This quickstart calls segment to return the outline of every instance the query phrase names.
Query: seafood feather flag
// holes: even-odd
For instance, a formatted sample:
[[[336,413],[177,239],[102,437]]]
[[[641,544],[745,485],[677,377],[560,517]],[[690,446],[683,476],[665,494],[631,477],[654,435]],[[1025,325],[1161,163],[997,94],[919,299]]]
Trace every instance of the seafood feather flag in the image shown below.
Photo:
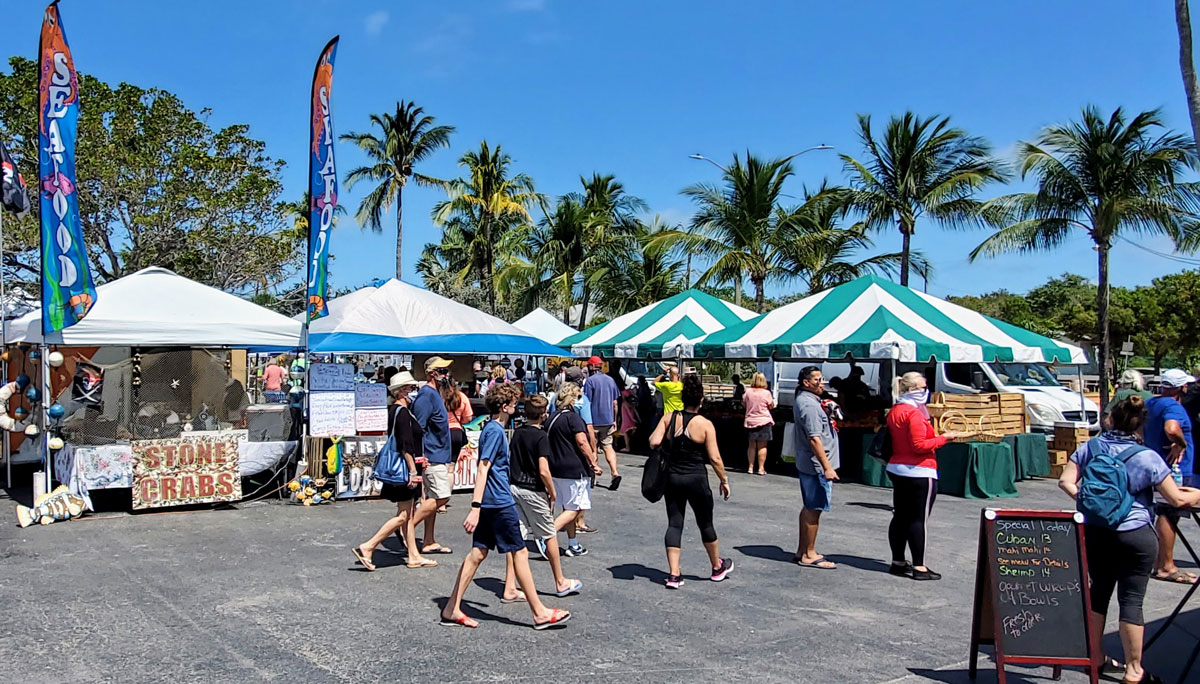
[[[337,204],[337,182],[333,146],[334,139],[330,103],[334,61],[339,38],[335,36],[325,47],[316,65],[311,93],[310,132],[310,180],[309,255],[307,293],[307,320],[311,321],[328,315],[326,304],[327,282],[327,265],[330,249],[331,228]]]
[[[44,12],[39,49],[40,70],[39,87],[39,154],[42,308],[43,334],[60,331],[79,322],[95,303],[97,296],[83,239],[76,188],[75,149],[79,108],[78,80],[56,0]]]

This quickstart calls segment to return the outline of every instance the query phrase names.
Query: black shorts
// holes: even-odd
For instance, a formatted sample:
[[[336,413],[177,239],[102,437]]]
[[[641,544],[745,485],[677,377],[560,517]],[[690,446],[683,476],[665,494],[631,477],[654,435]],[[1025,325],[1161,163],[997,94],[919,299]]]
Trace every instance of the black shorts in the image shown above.
[[[467,443],[467,437],[464,429],[460,428],[450,428],[451,452],[452,461],[456,462],[462,450]]]
[[[406,485],[396,485],[383,483],[380,493],[380,497],[394,503],[403,503],[415,500],[419,495],[421,490],[420,486],[410,488]]]
[[[516,504],[501,508],[481,508],[478,525],[473,533],[473,546],[487,550],[495,549],[502,553],[511,553],[525,548],[525,542],[520,529],[520,519]]]

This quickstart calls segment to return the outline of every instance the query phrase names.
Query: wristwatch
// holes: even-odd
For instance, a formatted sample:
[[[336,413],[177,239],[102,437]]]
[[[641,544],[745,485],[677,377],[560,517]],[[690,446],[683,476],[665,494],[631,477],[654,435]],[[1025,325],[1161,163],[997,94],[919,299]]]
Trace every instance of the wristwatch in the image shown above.
[[[471,507],[472,508],[477,509],[481,508],[481,502],[472,501],[470,505]]]

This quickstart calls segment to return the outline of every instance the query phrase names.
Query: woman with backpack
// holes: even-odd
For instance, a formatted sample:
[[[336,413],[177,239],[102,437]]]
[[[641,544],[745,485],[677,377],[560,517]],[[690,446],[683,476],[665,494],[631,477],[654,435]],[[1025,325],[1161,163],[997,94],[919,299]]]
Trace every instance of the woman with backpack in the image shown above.
[[[1144,671],[1141,663],[1144,626],[1142,606],[1157,552],[1157,537],[1154,530],[1154,490],[1158,491],[1170,506],[1181,507],[1200,504],[1200,489],[1177,486],[1162,458],[1155,452],[1141,445],[1139,436],[1145,419],[1145,404],[1141,396],[1133,395],[1117,403],[1110,413],[1111,429],[1082,446],[1071,455],[1059,479],[1059,487],[1076,501],[1078,510],[1084,513],[1093,628],[1097,634],[1103,633],[1108,607],[1115,587],[1119,606],[1119,630],[1124,651],[1124,682],[1160,681]],[[1106,658],[1105,668],[1122,667],[1116,661]]]
[[[954,433],[936,434],[926,406],[929,396],[926,379],[919,372],[909,372],[898,378],[893,393],[897,401],[886,418],[891,440],[891,456],[886,469],[893,484],[893,515],[888,532],[892,556],[889,573],[920,581],[939,580],[942,576],[925,566],[928,520],[936,497],[938,476],[936,450],[955,437]],[[911,550],[912,564],[908,563],[905,557],[906,546]]]
[[[714,503],[706,466],[711,465],[720,482],[720,492],[726,501],[730,495],[729,483],[717,445],[714,424],[697,413],[704,399],[702,380],[695,374],[684,377],[681,390],[682,412],[670,412],[661,419],[649,440],[652,450],[668,443],[667,473],[663,495],[667,510],[669,526],[664,538],[669,568],[666,587],[677,590],[682,584],[680,564],[682,533],[686,509],[690,504],[701,534],[701,538],[709,558],[712,572],[710,579],[715,582],[723,581],[734,565],[730,559],[720,557],[717,536],[712,524]]]

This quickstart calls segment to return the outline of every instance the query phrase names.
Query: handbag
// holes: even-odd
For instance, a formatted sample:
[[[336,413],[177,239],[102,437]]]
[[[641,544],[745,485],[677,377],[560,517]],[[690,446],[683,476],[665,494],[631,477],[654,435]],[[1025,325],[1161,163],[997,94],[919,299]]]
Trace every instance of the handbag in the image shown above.
[[[400,418],[397,413],[404,407],[398,407],[392,432],[383,446],[379,451],[377,455],[373,472],[374,479],[392,485],[407,486],[410,480],[411,474],[408,467],[407,461],[396,445],[395,428],[399,423]]]
[[[664,438],[664,442],[657,448],[652,450],[643,468],[641,487],[643,497],[653,504],[659,501],[664,495],[669,457],[675,439],[674,430],[676,412],[672,412]]]

